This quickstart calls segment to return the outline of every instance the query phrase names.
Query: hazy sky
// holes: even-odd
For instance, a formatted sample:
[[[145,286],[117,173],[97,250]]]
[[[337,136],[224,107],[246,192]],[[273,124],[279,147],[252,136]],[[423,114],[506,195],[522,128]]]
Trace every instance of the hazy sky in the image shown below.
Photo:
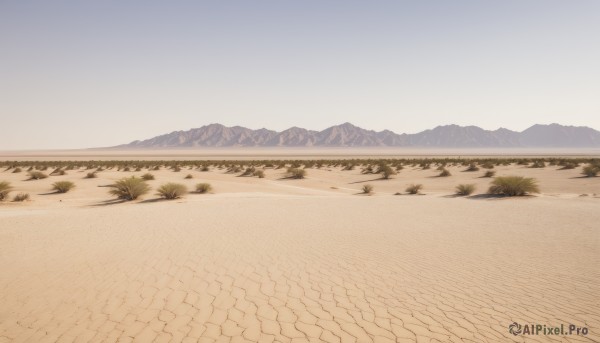
[[[368,129],[413,133],[442,124],[478,125],[486,129],[507,128],[520,131],[535,123],[557,123],[590,126],[600,130],[600,1],[505,0],[491,1],[399,1],[248,0],[232,1],[56,1],[0,0],[0,150],[42,148],[75,148],[113,145],[213,123],[280,130],[295,126],[318,130],[347,121]]]

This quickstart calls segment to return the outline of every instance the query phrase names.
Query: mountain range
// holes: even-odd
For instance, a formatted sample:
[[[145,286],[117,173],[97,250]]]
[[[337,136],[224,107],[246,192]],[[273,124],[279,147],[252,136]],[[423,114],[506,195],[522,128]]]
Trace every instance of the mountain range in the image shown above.
[[[293,127],[280,132],[266,129],[254,130],[238,126],[229,127],[219,124],[212,124],[184,131],[176,131],[144,140],[137,140],[130,143],[113,147],[119,149],[145,149],[209,147],[400,147],[487,148],[510,147],[567,148],[600,147],[600,132],[588,127],[567,126],[556,124],[542,125],[536,124],[521,132],[513,131],[502,128],[492,131],[473,126],[444,125],[413,134],[398,134],[388,130],[379,131],[367,130],[348,123],[340,124],[321,131],[308,130],[303,128]]]

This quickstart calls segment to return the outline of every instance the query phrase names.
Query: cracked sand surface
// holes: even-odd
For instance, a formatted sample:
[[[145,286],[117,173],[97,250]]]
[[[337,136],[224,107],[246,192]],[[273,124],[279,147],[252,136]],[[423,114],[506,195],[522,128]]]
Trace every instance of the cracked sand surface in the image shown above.
[[[36,210],[7,213],[0,220],[0,342],[405,342],[449,342],[552,341],[585,342],[600,341],[600,215],[598,199],[537,198],[484,201],[427,196],[405,197],[384,196],[376,197],[279,195],[275,197],[245,196],[189,197],[183,201],[116,205],[94,208],[58,208],[51,211]],[[588,336],[511,336],[507,328],[511,322],[552,324],[571,323],[590,328]]]

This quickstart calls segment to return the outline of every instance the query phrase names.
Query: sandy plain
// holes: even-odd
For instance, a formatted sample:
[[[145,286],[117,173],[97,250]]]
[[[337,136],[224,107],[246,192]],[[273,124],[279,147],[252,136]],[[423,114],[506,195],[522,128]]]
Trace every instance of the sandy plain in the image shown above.
[[[154,189],[164,182],[180,182],[191,188],[200,181],[213,184],[212,194],[189,194],[179,200],[161,201],[152,193],[137,202],[111,203],[105,186],[123,177],[147,172],[102,171],[96,179],[83,179],[87,171],[79,170],[41,180],[26,181],[26,174],[0,170],[0,181],[10,181],[16,192],[29,192],[33,200],[25,203],[2,202],[0,208],[0,342],[476,342],[600,342],[600,178],[580,178],[581,168],[561,171],[556,166],[536,169],[513,165],[495,168],[498,175],[522,175],[538,179],[542,194],[519,198],[453,197],[454,187],[460,183],[476,183],[476,194],[485,192],[491,179],[481,178],[483,171],[466,173],[463,167],[450,167],[451,177],[439,178],[436,171],[407,167],[389,181],[338,168],[309,169],[306,180],[282,179],[284,170],[267,169],[265,179],[238,177],[220,170],[151,171],[157,179],[149,182]],[[572,324],[588,328],[588,335],[514,336],[507,329],[512,322],[556,326]],[[52,194],[50,185],[57,180],[75,181],[77,187],[67,194]],[[422,183],[424,195],[393,195],[412,183]],[[358,193],[365,183],[373,185],[375,193],[369,197]],[[194,179],[183,179],[189,173]]]

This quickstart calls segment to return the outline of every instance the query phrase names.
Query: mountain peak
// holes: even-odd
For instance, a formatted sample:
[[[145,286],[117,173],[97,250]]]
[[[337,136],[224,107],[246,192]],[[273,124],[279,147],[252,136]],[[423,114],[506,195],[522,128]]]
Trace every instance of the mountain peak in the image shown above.
[[[254,130],[239,126],[228,127],[218,123],[214,123],[186,131],[178,131],[144,140],[138,140],[115,148],[166,148],[189,147],[250,147],[254,146],[275,147],[311,147],[315,146],[340,147],[379,147],[383,146],[402,147],[472,148],[527,147],[600,147],[600,132],[588,127],[565,126],[558,124],[536,124],[520,133],[503,128],[491,131],[475,126],[461,126],[454,124],[443,125],[414,134],[398,134],[388,130],[378,132],[361,128],[347,122],[319,131],[313,131],[295,126],[280,132],[269,130],[265,128]]]

